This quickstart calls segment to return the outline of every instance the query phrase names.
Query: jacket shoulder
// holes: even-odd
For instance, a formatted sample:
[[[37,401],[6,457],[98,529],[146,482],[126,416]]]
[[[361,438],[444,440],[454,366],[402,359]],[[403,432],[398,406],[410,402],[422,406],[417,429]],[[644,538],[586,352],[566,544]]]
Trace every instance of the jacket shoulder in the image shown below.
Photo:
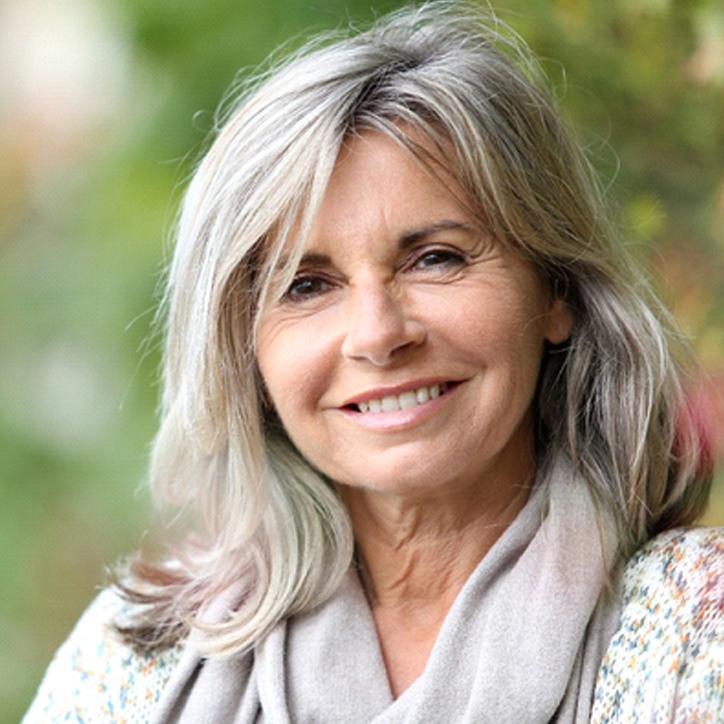
[[[604,658],[597,683],[593,713],[593,721],[635,720],[640,721],[722,721],[724,716],[724,528],[695,528],[669,531],[651,540],[628,561],[623,572],[623,591],[620,623]]]
[[[112,624],[133,612],[133,605],[125,601],[113,588],[101,592],[82,615],[67,640],[62,644],[48,668],[34,700],[23,720],[23,724],[65,721],[89,722],[108,721],[147,722],[151,712],[181,655],[181,644],[151,652],[137,651],[120,640],[113,629]]]

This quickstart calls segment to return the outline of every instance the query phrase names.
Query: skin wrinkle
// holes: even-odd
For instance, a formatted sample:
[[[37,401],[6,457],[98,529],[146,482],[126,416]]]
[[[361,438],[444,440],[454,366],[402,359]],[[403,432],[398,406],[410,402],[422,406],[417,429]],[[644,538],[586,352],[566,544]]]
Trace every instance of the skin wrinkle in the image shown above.
[[[399,501],[376,501],[351,495],[349,489],[343,489],[342,494],[353,516],[365,533],[358,545],[362,565],[366,570],[369,582],[368,595],[376,604],[397,605],[402,611],[414,602],[438,600],[441,595],[454,591],[453,599],[471,572],[467,563],[460,560],[460,536],[477,539],[483,548],[490,547],[512,520],[527,499],[530,491],[530,482],[520,483],[518,494],[500,510],[482,509],[468,498],[468,508],[451,520],[447,509],[441,509],[434,503],[423,510],[413,505],[399,505]],[[377,571],[377,575],[369,577],[369,561],[382,562],[385,569]],[[419,586],[414,577],[420,570],[429,571],[429,578]],[[529,481],[533,478],[535,462],[531,459]]]

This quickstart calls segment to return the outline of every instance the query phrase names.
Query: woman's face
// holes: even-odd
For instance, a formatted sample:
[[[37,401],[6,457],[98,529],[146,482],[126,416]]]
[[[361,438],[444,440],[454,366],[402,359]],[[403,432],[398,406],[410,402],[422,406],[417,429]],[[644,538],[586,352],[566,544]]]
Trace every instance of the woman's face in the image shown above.
[[[488,485],[492,495],[500,495],[531,476],[533,448],[531,407],[545,341],[560,343],[570,334],[571,318],[563,302],[552,300],[531,265],[482,232],[454,199],[396,144],[381,134],[370,132],[350,141],[341,152],[293,283],[282,300],[262,313],[257,351],[260,370],[277,413],[296,446],[316,467],[341,484],[376,492],[413,496],[431,496]]]

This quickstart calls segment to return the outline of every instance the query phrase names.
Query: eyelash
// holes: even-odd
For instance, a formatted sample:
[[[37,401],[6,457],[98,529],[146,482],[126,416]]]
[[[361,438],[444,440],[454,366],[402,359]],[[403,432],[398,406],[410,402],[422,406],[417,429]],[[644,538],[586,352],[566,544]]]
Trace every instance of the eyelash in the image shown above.
[[[424,250],[412,258],[407,266],[411,269],[427,269],[439,267],[460,266],[464,265],[467,261],[466,256],[461,252],[457,250],[446,248],[434,248]],[[427,263],[431,257],[436,260],[433,264]]]

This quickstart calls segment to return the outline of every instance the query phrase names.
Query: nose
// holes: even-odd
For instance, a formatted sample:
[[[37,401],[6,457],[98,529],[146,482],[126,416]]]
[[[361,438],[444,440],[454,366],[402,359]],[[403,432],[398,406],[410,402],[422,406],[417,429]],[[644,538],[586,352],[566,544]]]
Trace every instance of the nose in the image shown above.
[[[358,287],[350,291],[347,314],[347,328],[342,347],[343,356],[356,361],[366,361],[378,366],[385,366],[398,358],[403,350],[410,350],[420,345],[426,338],[427,334],[425,325],[409,313],[404,300],[396,297],[393,291],[382,281]]]

